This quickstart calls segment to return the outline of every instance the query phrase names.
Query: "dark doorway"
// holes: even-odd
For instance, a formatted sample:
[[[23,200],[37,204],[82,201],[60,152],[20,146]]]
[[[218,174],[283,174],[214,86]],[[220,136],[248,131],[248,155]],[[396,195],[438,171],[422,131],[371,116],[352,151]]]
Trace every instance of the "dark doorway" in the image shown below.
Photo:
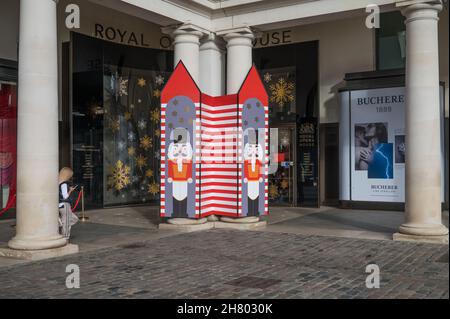
[[[318,91],[318,41],[307,42],[260,48],[253,50],[254,63],[259,70],[269,96],[269,124],[271,129],[279,128],[279,145],[272,157],[277,163],[278,171],[269,175],[269,205],[290,205],[308,207],[318,207],[320,202],[319,197],[319,114]],[[293,129],[291,134],[286,128]]]
[[[321,157],[320,159],[322,171],[321,196],[321,201],[322,205],[331,206],[338,206],[339,202],[339,123],[331,123],[327,124],[322,124],[320,128],[321,153]]]

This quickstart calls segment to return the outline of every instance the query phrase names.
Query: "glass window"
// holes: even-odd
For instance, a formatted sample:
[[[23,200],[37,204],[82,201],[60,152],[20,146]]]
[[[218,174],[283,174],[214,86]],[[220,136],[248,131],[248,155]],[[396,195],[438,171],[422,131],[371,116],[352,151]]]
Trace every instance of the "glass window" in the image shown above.
[[[160,160],[159,155],[160,95],[172,69],[173,55],[171,51],[131,47],[103,41],[74,33],[72,38],[73,54],[73,107],[72,114],[74,183],[84,186],[87,208],[148,203],[159,204],[159,170]]]
[[[406,28],[404,23],[405,19],[403,15],[398,11],[382,13],[380,17],[380,28],[376,31],[377,69],[380,70],[396,69],[405,67],[406,50],[405,49],[405,30]]]

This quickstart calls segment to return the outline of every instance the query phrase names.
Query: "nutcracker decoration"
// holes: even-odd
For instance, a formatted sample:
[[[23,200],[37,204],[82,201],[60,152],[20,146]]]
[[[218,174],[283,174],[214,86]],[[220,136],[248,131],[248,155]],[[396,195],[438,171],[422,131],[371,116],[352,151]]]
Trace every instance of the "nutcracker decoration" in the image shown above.
[[[238,217],[260,216],[268,213],[267,197],[268,151],[268,97],[255,66],[251,69],[238,94],[216,97],[202,94],[182,62],[180,62],[163,90],[161,100],[161,216],[172,218],[201,218],[211,215]]]

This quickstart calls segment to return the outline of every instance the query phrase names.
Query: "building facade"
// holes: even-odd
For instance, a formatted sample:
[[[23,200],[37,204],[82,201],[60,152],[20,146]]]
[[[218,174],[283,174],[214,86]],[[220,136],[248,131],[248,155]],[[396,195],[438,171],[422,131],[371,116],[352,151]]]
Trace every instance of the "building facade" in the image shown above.
[[[5,0],[0,3],[0,79],[3,108],[17,106],[17,236],[9,243],[12,249],[40,249],[62,246],[63,242],[57,235],[57,219],[52,217],[56,206],[56,175],[60,167],[71,166],[75,169],[74,183],[85,186],[87,207],[96,208],[127,205],[159,205],[159,185],[159,100],[161,92],[175,65],[182,60],[202,91],[213,96],[236,93],[252,64],[256,64],[270,97],[270,128],[276,130],[277,147],[271,150],[271,158],[279,167],[269,178],[269,205],[312,207],[328,205],[406,209],[405,222],[396,237],[401,239],[411,237],[445,240],[448,230],[441,224],[441,207],[448,204],[447,152],[448,132],[448,9],[443,1],[431,0],[314,1],[226,0],[141,1],[135,0]],[[373,138],[372,129],[379,133],[376,142],[391,147],[393,172],[387,184],[381,183],[375,165],[356,164],[356,149]],[[2,145],[2,205],[7,206],[12,183],[11,150]],[[374,96],[398,96],[398,100],[377,100],[373,107],[375,114],[364,111],[358,121],[349,97],[359,95],[363,98]],[[401,103],[400,123],[391,124],[389,106]],[[367,18],[379,8],[379,28],[366,26]],[[362,186],[372,182],[369,190],[372,194],[357,195]],[[45,220],[37,232],[36,225]]]

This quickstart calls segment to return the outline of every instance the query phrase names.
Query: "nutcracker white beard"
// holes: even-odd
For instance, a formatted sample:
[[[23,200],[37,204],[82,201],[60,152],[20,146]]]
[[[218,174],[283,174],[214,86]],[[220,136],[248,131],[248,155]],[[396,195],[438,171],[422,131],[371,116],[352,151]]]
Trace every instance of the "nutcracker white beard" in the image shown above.
[[[250,160],[250,161],[252,165],[252,169],[254,172],[256,165],[256,160],[261,160],[263,156],[262,147],[258,144],[253,144],[247,143],[244,148],[244,160]]]
[[[168,154],[168,156],[169,160],[176,161],[178,167],[178,171],[181,172],[182,168],[183,160],[192,160],[193,151],[191,146],[190,143],[183,143],[185,144],[177,143],[171,143],[169,147]]]
[[[247,195],[249,199],[248,204],[249,207],[247,216],[255,216],[259,215],[258,211],[259,191],[260,191],[259,186],[259,181],[247,181]],[[256,170],[256,162],[257,160],[261,161],[263,156],[262,147],[258,144],[253,144],[247,143],[244,148],[244,161],[250,161],[251,165],[251,168],[253,172]]]

